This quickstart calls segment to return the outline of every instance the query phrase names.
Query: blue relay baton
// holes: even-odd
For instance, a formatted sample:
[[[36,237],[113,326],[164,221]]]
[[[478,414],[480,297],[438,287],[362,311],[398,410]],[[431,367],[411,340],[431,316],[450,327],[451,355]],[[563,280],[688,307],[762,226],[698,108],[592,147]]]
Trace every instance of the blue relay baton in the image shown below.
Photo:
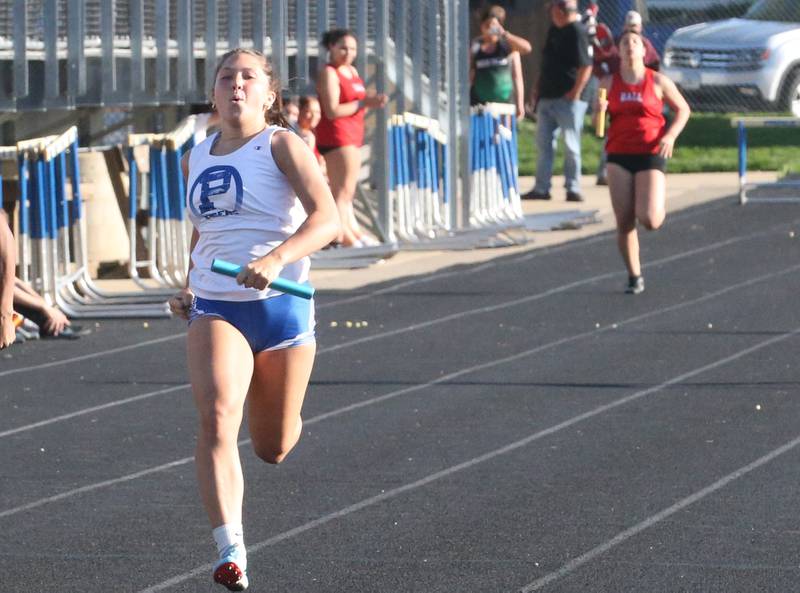
[[[274,281],[269,284],[269,288],[288,294],[306,299],[311,299],[314,294],[314,288],[308,285],[300,284],[296,282],[278,277]],[[212,262],[211,270],[218,273],[232,277],[236,277],[243,267],[226,261],[214,258]]]

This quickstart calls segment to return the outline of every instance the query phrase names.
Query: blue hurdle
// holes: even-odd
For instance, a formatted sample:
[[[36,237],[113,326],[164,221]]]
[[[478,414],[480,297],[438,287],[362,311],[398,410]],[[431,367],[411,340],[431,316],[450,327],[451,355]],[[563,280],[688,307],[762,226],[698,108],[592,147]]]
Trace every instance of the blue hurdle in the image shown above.
[[[513,105],[491,103],[473,107],[471,113],[470,140],[471,151],[470,168],[471,189],[469,209],[469,218],[471,226],[502,225],[512,225],[521,223],[523,216],[518,182],[517,133],[516,113]]]
[[[83,203],[80,187],[80,171],[78,159],[77,128],[72,127],[39,148],[35,158],[35,174],[31,178],[34,186],[31,194],[37,198],[31,202],[32,235],[42,249],[37,276],[43,295],[69,315],[75,317],[97,317],[166,316],[168,312],[163,301],[141,303],[138,294],[109,294],[99,289],[89,274]],[[66,185],[69,181],[71,196],[67,196]]]
[[[390,237],[391,241],[401,240],[408,243],[434,238],[450,231],[451,227],[447,172],[447,137],[440,129],[437,121],[411,112],[390,117],[387,126],[389,161],[389,196],[394,222]]]
[[[134,296],[110,295],[102,292],[94,283],[88,272],[82,197],[80,190],[80,172],[78,158],[77,128],[72,127],[60,135],[21,141],[16,147],[19,176],[18,208],[19,276],[34,286],[50,304],[58,306],[71,317],[97,317],[165,316],[169,313],[161,298],[158,303],[139,304]],[[67,193],[67,182],[72,191]]]
[[[517,126],[514,106],[490,103],[473,108],[470,120],[469,150],[470,158],[468,228],[454,229],[450,205],[452,184],[448,174],[450,154],[446,136],[439,128],[438,121],[412,113],[391,116],[387,124],[389,167],[389,198],[392,215],[391,239],[399,238],[407,248],[422,249],[438,246],[442,248],[467,248],[478,245],[491,235],[512,228],[521,227],[524,221],[518,183]]]
[[[134,282],[149,292],[164,293],[170,288],[183,287],[189,259],[188,232],[184,206],[185,186],[181,164],[182,157],[193,145],[196,116],[190,116],[181,122],[176,129],[167,134],[130,134],[127,144],[127,155],[129,176],[128,225],[130,244],[129,275]],[[138,237],[137,218],[140,211],[147,214],[147,231],[146,258],[141,261],[138,256]],[[146,147],[148,167],[144,172],[136,160],[137,147]],[[145,269],[156,288],[140,276],[140,269]],[[146,201],[147,209],[142,206]]]
[[[754,116],[734,119],[731,123],[737,128],[738,152],[739,196],[740,205],[749,201],[770,202],[800,202],[800,195],[792,196],[767,195],[749,196],[747,191],[759,188],[792,189],[800,189],[800,182],[794,181],[785,181],[769,183],[751,184],[747,183],[747,128],[800,128],[800,118],[788,117],[762,117]]]

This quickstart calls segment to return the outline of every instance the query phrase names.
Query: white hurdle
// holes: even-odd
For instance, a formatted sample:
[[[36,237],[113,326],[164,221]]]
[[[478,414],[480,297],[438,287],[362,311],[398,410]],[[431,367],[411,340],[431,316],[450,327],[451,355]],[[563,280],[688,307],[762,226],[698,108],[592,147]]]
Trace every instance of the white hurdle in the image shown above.
[[[784,181],[769,183],[751,184],[747,183],[747,128],[800,128],[800,118],[788,117],[753,117],[743,117],[732,120],[732,126],[737,127],[738,133],[738,161],[739,183],[739,200],[742,205],[749,201],[768,202],[800,202],[800,181]],[[792,189],[798,190],[794,196],[769,195],[761,196],[748,196],[748,191],[757,188]]]
[[[439,127],[438,121],[412,113],[390,116],[387,126],[389,153],[389,198],[394,218],[394,231],[399,239],[407,243],[433,239],[448,232],[451,227],[448,188],[449,183],[446,164],[447,154],[447,137]],[[397,237],[389,237],[390,241],[395,241]]]
[[[519,223],[523,220],[523,215],[518,182],[517,127],[515,106],[508,104],[490,103],[474,106],[471,111],[470,139],[471,145],[471,164],[470,168],[471,188],[469,213],[470,225],[478,227]]]

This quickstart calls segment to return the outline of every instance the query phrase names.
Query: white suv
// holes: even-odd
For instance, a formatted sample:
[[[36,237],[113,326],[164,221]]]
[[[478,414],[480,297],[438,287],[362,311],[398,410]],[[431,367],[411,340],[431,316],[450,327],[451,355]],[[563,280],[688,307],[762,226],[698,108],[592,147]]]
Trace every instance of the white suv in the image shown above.
[[[692,102],[723,102],[727,99],[743,99],[758,105],[766,104],[777,111],[788,111],[800,118],[800,0],[760,0],[749,9],[742,18],[703,23],[679,29],[672,34],[666,43],[663,62],[665,74],[677,83]]]

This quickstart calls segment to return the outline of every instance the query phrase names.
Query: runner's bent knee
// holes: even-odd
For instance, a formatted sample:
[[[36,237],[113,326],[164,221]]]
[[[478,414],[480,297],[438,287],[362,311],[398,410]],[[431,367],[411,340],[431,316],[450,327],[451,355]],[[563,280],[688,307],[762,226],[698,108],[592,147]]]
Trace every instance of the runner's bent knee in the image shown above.
[[[259,438],[253,437],[252,441],[255,454],[263,461],[270,464],[278,464],[282,462],[295,446],[298,443],[302,429],[302,420],[298,418],[295,429],[290,433],[281,432],[278,434],[269,435],[263,438]]]

